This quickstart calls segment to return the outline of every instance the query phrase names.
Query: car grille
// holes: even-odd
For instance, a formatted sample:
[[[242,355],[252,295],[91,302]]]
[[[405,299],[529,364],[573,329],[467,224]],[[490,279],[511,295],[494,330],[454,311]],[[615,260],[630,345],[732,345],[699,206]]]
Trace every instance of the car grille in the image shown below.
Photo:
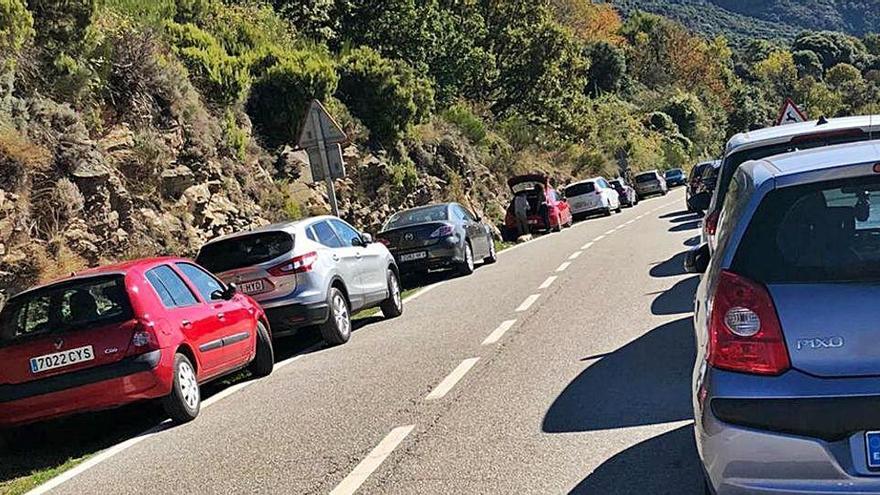
[[[712,399],[711,404],[712,413],[721,421],[732,424],[770,431],[817,438],[829,441],[841,440],[856,432],[880,429],[880,396],[858,396],[850,397],[771,399]]]

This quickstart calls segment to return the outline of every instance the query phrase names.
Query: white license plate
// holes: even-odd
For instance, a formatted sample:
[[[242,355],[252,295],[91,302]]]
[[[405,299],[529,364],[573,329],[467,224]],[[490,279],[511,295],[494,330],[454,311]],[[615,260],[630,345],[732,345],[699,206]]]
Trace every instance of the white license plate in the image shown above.
[[[413,253],[405,254],[400,256],[400,260],[403,262],[416,260],[423,259],[427,257],[427,252],[417,252]]]
[[[529,219],[528,222],[531,225],[537,225],[539,222],[539,220],[535,219]]]
[[[266,285],[263,280],[257,280],[253,281],[244,282],[238,285],[238,288],[245,294],[250,295],[260,293],[266,291]]]
[[[61,368],[75,364],[94,360],[93,346],[89,345],[73,349],[31,358],[30,365],[32,373],[38,373],[53,369]]]

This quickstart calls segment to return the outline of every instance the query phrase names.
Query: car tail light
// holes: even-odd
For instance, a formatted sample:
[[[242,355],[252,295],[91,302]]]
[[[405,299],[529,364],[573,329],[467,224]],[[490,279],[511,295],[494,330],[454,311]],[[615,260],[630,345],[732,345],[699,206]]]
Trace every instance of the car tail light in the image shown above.
[[[377,241],[387,247],[389,247],[391,243],[388,239],[379,237],[381,238],[379,238],[376,239]]]
[[[318,257],[318,252],[308,252],[310,253],[295,257],[290,260],[275,266],[266,271],[274,276],[282,276],[308,272],[312,270]]]
[[[155,330],[155,325],[152,321],[142,320],[138,320],[133,333],[127,354],[130,355],[138,355],[159,349],[160,347]]]
[[[765,287],[746,278],[727,271],[722,271],[716,290],[710,315],[708,361],[711,366],[721,369],[752,374],[769,375],[778,375],[790,369],[790,362],[780,323],[771,296]]]
[[[716,210],[707,215],[704,220],[705,229],[707,234],[713,236],[716,234],[718,226],[720,215],[720,211]]]
[[[430,238],[437,238],[448,237],[454,234],[454,227],[451,225],[443,225],[435,230],[435,231],[431,233]]]

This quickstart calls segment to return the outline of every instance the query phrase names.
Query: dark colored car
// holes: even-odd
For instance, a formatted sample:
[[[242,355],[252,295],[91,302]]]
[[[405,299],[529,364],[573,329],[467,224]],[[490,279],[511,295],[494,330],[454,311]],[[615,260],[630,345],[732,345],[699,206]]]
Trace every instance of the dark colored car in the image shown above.
[[[568,201],[549,184],[549,178],[541,174],[527,174],[509,179],[508,184],[514,196],[508,206],[505,218],[505,225],[502,231],[502,237],[507,241],[515,241],[518,236],[517,224],[514,205],[516,196],[523,195],[527,197],[530,206],[528,220],[530,227],[535,230],[544,231],[559,231],[566,227],[570,227],[574,221],[572,212]]]
[[[622,206],[631,207],[637,205],[639,201],[638,195],[633,187],[627,184],[623,178],[619,178],[609,181],[609,183],[617,192]]]
[[[687,176],[683,170],[679,168],[675,168],[666,171],[664,175],[668,186],[669,187],[683,186],[687,184]]]
[[[174,422],[186,422],[198,416],[201,400],[199,385],[249,366],[260,377],[272,372],[274,360],[271,337],[263,310],[253,299],[224,284],[192,261],[170,257],[135,261],[91,270],[19,294],[9,300],[0,314],[0,426],[10,427],[79,413],[113,408],[141,400],[159,399]]]
[[[401,211],[391,217],[377,236],[377,240],[385,245],[395,258],[402,276],[427,272],[431,270],[454,269],[466,276],[474,271],[475,260],[481,260],[485,263],[494,263],[496,258],[493,229],[459,203],[442,203]]]
[[[714,191],[717,181],[719,171],[721,164],[720,160],[702,163],[696,166],[692,172],[686,188],[686,201],[688,212],[701,212],[705,210],[707,206],[705,199],[701,202],[698,198],[705,197],[705,192],[710,196]]]

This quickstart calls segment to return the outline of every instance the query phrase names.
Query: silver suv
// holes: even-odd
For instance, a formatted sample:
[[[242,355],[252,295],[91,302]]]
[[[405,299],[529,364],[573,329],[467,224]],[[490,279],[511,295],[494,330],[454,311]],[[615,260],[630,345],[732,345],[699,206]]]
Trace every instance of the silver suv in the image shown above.
[[[351,315],[359,310],[379,306],[386,318],[398,317],[403,311],[398,269],[393,257],[384,245],[374,242],[369,234],[363,234],[341,219],[330,216],[321,216],[294,222],[277,224],[214,239],[202,247],[197,258],[198,262],[229,284],[235,283],[239,290],[257,300],[265,310],[275,337],[294,335],[299,328],[318,325],[325,341],[333,345],[348,342],[351,331]]]

